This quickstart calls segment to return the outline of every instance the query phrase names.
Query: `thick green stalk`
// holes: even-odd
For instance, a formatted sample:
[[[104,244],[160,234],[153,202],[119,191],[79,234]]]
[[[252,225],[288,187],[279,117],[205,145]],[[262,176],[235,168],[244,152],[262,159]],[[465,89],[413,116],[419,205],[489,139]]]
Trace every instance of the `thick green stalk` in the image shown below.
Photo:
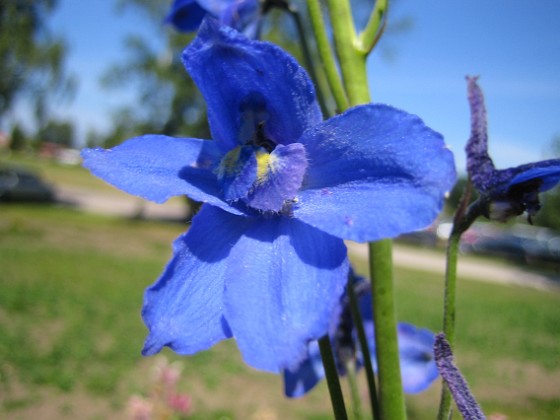
[[[392,240],[383,240],[369,244],[370,272],[372,283],[372,298],[375,329],[376,352],[378,365],[380,418],[384,420],[397,420],[406,419],[406,412],[400,370],[397,334],[397,324],[395,311],[392,262]]]
[[[328,83],[339,112],[347,109],[349,105],[347,96],[338,71],[337,65],[332,52],[323,17],[319,0],[307,0],[307,5],[310,18],[315,37],[320,58],[323,65]]]
[[[358,42],[351,12],[351,9],[348,0],[327,0],[329,11],[330,19],[333,30],[336,52],[343,78],[344,84],[349,100],[351,106],[370,102],[366,69],[366,54],[357,48]]]
[[[376,328],[376,340],[377,358],[379,370],[379,410],[381,419],[392,420],[406,419],[406,414],[400,372],[396,318],[394,300],[392,263],[392,243],[389,239],[369,244],[370,256],[370,271],[372,282],[374,321]],[[350,107],[370,102],[369,90],[367,81],[366,62],[367,55],[364,51],[360,50],[348,0],[327,0],[334,38],[336,51]],[[308,0],[308,4],[313,3]]]
[[[388,10],[388,0],[377,0],[375,3],[374,8],[371,14],[368,22],[365,28],[359,36],[358,41],[358,47],[362,52],[367,53],[371,52],[379,40],[384,30],[387,19],[386,17]]]
[[[325,371],[325,375],[327,382],[335,419],[340,420],[347,420],[347,415],[337,369],[332,349],[328,335],[326,335],[319,340],[319,346],[323,364]]]
[[[384,240],[369,244],[370,258],[370,272],[372,283],[373,311],[376,336],[376,345],[379,381],[379,404],[380,420],[401,420],[406,418],[404,399],[400,371],[393,284],[392,255],[392,240]],[[336,50],[350,104],[352,106],[370,102],[369,90],[367,81],[366,62],[367,54],[358,49],[358,43],[348,0],[327,0],[333,32]]]

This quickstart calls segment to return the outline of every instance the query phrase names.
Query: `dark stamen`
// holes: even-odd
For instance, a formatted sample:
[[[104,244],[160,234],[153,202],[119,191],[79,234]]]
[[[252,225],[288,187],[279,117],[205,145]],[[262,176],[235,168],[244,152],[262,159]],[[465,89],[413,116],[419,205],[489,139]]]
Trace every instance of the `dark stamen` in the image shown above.
[[[275,143],[271,140],[266,137],[264,130],[265,121],[262,121],[257,124],[255,134],[251,142],[254,146],[261,147],[267,150],[268,153],[271,153],[275,147]]]

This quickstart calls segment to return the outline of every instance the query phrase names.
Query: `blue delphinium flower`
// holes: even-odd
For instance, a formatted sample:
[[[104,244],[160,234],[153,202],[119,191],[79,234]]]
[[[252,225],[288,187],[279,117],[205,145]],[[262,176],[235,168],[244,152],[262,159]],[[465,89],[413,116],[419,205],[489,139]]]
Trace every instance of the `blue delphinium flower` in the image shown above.
[[[248,365],[274,372],[298,363],[306,353],[307,343],[326,334],[330,317],[343,291],[348,273],[347,252],[343,240],[368,241],[391,237],[429,225],[441,209],[445,193],[456,181],[453,157],[439,134],[426,127],[418,117],[385,105],[363,105],[323,122],[311,81],[302,66],[274,44],[250,40],[238,32],[207,17],[194,41],[183,51],[184,64],[206,100],[212,141],[151,135],[134,138],[112,149],[84,149],[84,164],[95,175],[132,194],[160,203],[175,195],[185,195],[204,203],[187,233],[175,240],[172,259],[157,282],[146,290],[142,316],[150,331],[142,354],[151,355],[168,346],[180,354],[191,354],[208,348],[223,339],[234,337]]]
[[[466,146],[467,160],[467,171],[474,186],[484,199],[488,201],[487,217],[494,220],[505,221],[514,216],[522,215],[526,210],[530,223],[532,218],[541,207],[538,194],[554,187],[560,180],[560,159],[554,159],[521,165],[516,167],[500,170],[495,169],[494,163],[488,153],[488,144],[486,112],[482,90],[477,83],[478,77],[467,77],[468,89],[468,97],[471,113],[471,136]]]
[[[168,23],[174,26],[178,31],[185,32],[192,32],[197,30],[203,19],[207,14],[217,18],[221,23],[232,27],[243,32],[248,36],[253,38],[257,31],[258,21],[262,12],[262,8],[259,0],[174,0],[170,10],[165,20]]]
[[[407,323],[399,323],[397,329],[402,381],[404,391],[408,393],[418,393],[428,388],[438,376],[438,370],[433,355],[433,349],[435,337],[433,333],[427,329],[419,328]],[[340,302],[340,307],[334,313],[329,334],[334,352],[338,371],[341,376],[346,375],[346,362],[354,362],[356,367],[360,368],[363,364],[363,357],[359,349],[359,343],[347,296],[343,296]],[[289,397],[301,397],[323,379],[325,375],[318,343],[313,342],[309,344],[307,356],[296,369],[288,369],[284,371],[285,394]],[[375,341],[371,291],[369,284],[363,277],[355,276],[351,273],[360,311],[374,370],[377,370],[375,355]]]

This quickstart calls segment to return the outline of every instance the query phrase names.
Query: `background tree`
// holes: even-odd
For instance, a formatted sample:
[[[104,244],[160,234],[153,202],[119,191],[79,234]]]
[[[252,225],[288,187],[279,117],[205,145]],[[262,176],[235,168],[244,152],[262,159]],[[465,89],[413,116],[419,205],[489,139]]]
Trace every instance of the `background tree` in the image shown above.
[[[10,150],[15,151],[20,151],[25,149],[28,145],[29,140],[28,137],[20,124],[15,124],[12,128],[10,136],[10,141],[9,146]]]
[[[74,81],[65,74],[63,65],[67,47],[63,40],[51,33],[46,23],[56,6],[57,0],[0,0],[0,118],[10,109],[18,98],[27,95],[33,99],[35,112],[40,124],[46,120],[49,97],[56,94],[67,95],[73,91]]]
[[[557,187],[541,195],[542,208],[533,222],[537,225],[547,227],[560,231],[560,188]],[[545,151],[546,157],[560,157],[560,135],[556,135],[551,141],[547,151]]]
[[[42,127],[38,131],[36,135],[36,145],[39,146],[44,143],[50,143],[59,145],[65,147],[72,147],[74,144],[74,136],[75,132],[73,123],[69,121],[50,120]]]
[[[104,141],[104,147],[112,146],[132,136],[148,133],[159,133],[167,135],[187,135],[191,137],[208,138],[209,134],[207,126],[204,101],[183,66],[180,57],[182,50],[192,40],[192,35],[180,34],[162,24],[171,2],[166,0],[119,0],[118,5],[122,8],[126,8],[145,15],[146,23],[154,28],[155,37],[148,37],[135,34],[129,35],[125,41],[128,53],[124,61],[110,67],[103,78],[102,83],[106,88],[115,89],[132,85],[138,94],[135,103],[114,111],[113,121],[115,122],[113,130]]]

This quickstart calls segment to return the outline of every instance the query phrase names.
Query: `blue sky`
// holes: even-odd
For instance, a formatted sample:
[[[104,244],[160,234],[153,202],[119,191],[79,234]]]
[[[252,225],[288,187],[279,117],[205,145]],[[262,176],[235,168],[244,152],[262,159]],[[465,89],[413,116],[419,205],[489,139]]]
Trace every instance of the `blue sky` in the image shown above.
[[[389,44],[395,48],[395,59],[390,61],[382,59],[382,54],[374,53],[369,62],[370,88],[373,100],[388,103],[420,115],[431,127],[442,133],[455,153],[458,169],[464,168],[464,145],[469,136],[469,111],[466,96],[465,75],[480,75],[479,82],[485,93],[489,125],[490,151],[498,167],[505,167],[553,156],[543,154],[554,135],[560,135],[560,12],[560,2],[552,0],[471,0],[466,1],[402,0],[397,3],[392,11],[394,20],[408,15],[413,21],[413,28]]]
[[[554,136],[560,134],[560,2],[556,0],[472,0],[454,1],[432,0],[398,0],[392,8],[390,18],[396,20],[406,16],[413,21],[412,28],[397,36],[381,40],[382,48],[371,56],[368,62],[371,95],[374,101],[387,103],[419,115],[430,126],[443,134],[456,156],[458,170],[464,168],[464,144],[469,135],[469,116],[464,75],[481,75],[480,83],[485,93],[489,120],[490,150],[498,167],[511,166],[552,156],[543,153]],[[58,105],[55,114],[74,117],[82,136],[91,128],[103,131],[110,126],[110,113],[118,104],[132,101],[133,92],[100,89],[99,79],[109,66],[123,59],[124,35],[143,31],[156,37],[155,28],[146,24],[142,17],[131,12],[117,13],[114,0],[95,0],[89,1],[61,0],[51,25],[55,31],[66,36],[71,47],[67,68],[79,78],[79,88],[73,101]],[[385,57],[387,49],[393,53],[392,60]]]

